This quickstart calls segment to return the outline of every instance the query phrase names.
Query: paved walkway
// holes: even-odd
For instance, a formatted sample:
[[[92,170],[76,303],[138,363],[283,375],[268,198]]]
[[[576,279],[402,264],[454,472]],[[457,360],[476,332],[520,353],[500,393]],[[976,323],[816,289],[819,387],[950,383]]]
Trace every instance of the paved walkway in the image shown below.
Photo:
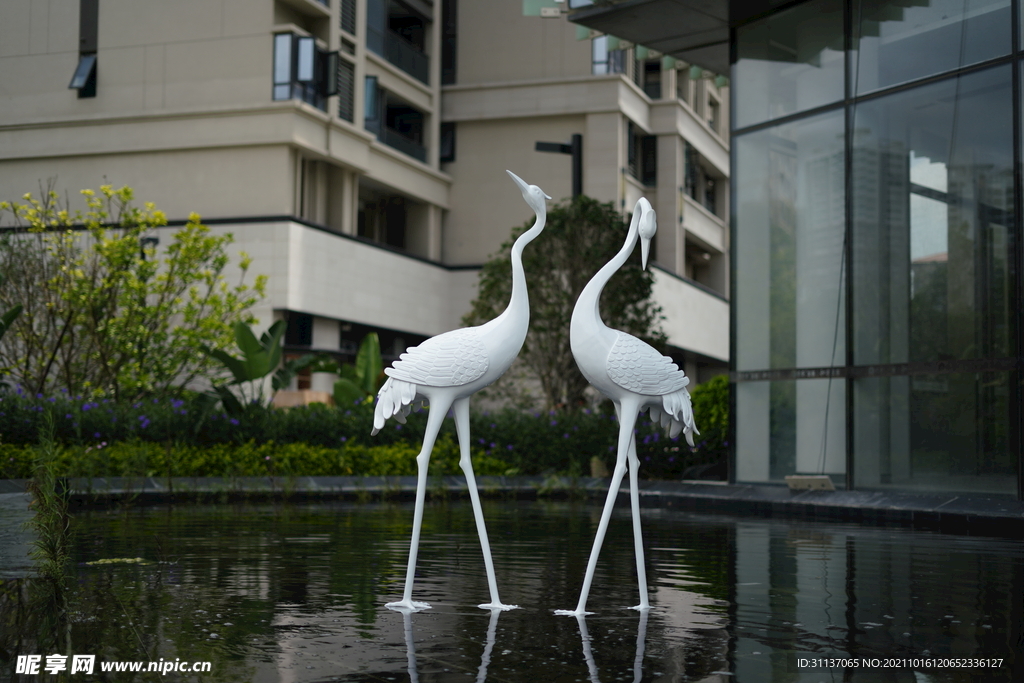
[[[641,506],[715,513],[911,527],[953,533],[1024,538],[1024,503],[1009,496],[975,494],[905,493],[869,491],[791,491],[785,486],[646,481],[641,482]],[[70,479],[74,503],[80,505],[118,498],[153,503],[197,499],[250,498],[355,498],[384,495],[412,498],[416,487],[416,477],[182,478],[150,478]],[[534,497],[540,495],[585,495],[600,501],[607,493],[608,480],[585,477],[477,477],[482,493]],[[460,476],[431,477],[429,490],[457,495],[466,491],[465,479]],[[0,507],[0,548],[4,548],[12,526],[23,522],[26,511],[7,519],[9,510],[25,504],[21,502]],[[0,480],[0,501],[13,494],[24,496],[24,480]],[[619,505],[624,504],[629,490],[623,487],[619,494]]]

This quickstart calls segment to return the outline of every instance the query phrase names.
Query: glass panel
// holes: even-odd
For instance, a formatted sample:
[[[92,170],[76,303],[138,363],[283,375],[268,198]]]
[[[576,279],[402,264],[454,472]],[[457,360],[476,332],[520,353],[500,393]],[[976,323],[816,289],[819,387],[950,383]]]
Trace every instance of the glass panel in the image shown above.
[[[80,60],[69,85],[69,89],[79,89],[84,87],[96,65],[97,58],[97,54],[87,54],[80,56]]]
[[[958,68],[1008,54],[1011,48],[1011,19],[1010,0],[924,0],[909,8],[907,0],[853,0],[853,50],[851,62],[851,91],[859,94]]]
[[[737,62],[733,65],[733,81],[742,97],[736,98],[736,127],[740,128],[838,101],[844,97],[844,62],[843,13],[841,0],[813,0],[799,6],[736,29]]]
[[[274,38],[274,70],[273,77],[275,85],[288,84],[291,80],[291,48],[292,34],[277,34]],[[281,98],[276,96],[277,90],[275,87],[275,99],[287,99],[287,97]]]
[[[1014,198],[1012,139],[1011,70],[1007,65],[862,103],[855,109],[853,144],[853,185],[854,361],[859,365],[1010,356],[1010,235]]]
[[[736,318],[737,370],[845,365],[844,269],[842,263],[845,218],[844,159],[844,114],[839,111],[735,137],[733,168],[736,279],[737,290],[733,305]]]
[[[298,37],[297,64],[297,71],[296,80],[303,82],[310,82],[314,80],[314,68],[315,42],[313,38],[307,37]]]
[[[779,481],[789,474],[831,474],[840,485],[845,479],[845,379],[816,379],[766,382],[741,382],[736,384],[736,478],[740,482]]]
[[[884,488],[987,492],[1013,494],[1016,490],[1015,454],[1009,448],[1008,431],[1014,421],[1009,412],[1010,373],[983,373],[899,376],[886,378],[859,379],[854,382],[855,472],[854,484],[858,488]]]
[[[600,36],[592,39],[592,73],[596,75],[608,73],[608,59],[607,36]]]

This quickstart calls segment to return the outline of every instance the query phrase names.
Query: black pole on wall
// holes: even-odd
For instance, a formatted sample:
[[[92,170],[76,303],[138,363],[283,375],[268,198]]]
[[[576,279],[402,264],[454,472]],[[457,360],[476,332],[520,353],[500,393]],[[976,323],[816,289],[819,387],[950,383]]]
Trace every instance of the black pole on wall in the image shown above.
[[[539,141],[535,143],[535,151],[567,154],[572,156],[572,195],[574,199],[582,194],[582,134],[573,134],[570,144]]]

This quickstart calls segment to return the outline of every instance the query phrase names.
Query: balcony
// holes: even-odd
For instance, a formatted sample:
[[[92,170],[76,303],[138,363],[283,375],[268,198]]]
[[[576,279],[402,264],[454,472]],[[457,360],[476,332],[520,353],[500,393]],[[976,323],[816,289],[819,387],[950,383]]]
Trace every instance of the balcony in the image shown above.
[[[394,31],[388,30],[385,35],[384,56],[388,61],[415,78],[425,84],[429,84],[429,60],[427,56]]]
[[[426,34],[431,20],[430,16],[422,14],[399,0],[367,0],[366,12],[367,48],[424,84],[429,84],[429,59],[424,51]]]
[[[394,129],[385,126],[378,134],[379,140],[383,143],[420,161],[426,163],[426,151],[425,147],[415,141],[408,138]]]

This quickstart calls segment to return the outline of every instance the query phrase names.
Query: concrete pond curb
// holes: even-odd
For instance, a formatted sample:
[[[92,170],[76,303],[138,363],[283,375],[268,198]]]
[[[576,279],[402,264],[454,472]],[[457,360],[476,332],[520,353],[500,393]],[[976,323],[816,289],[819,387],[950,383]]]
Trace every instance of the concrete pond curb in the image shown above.
[[[791,490],[784,486],[678,481],[640,481],[641,507],[770,518],[854,523],[875,526],[894,526],[963,534],[1024,538],[1024,503],[1009,496],[990,494],[954,494],[937,492],[839,491]],[[388,498],[411,501],[417,488],[415,476],[371,477],[175,477],[73,478],[63,480],[70,491],[73,507],[118,504],[162,504],[192,501],[358,499]],[[546,497],[603,500],[607,493],[607,478],[554,476],[483,476],[476,478],[483,496],[527,498]],[[463,496],[468,492],[464,476],[451,475],[430,477],[427,496]],[[18,494],[25,495],[28,480],[0,480],[0,499]],[[628,487],[623,485],[618,494],[618,504],[628,504]]]

